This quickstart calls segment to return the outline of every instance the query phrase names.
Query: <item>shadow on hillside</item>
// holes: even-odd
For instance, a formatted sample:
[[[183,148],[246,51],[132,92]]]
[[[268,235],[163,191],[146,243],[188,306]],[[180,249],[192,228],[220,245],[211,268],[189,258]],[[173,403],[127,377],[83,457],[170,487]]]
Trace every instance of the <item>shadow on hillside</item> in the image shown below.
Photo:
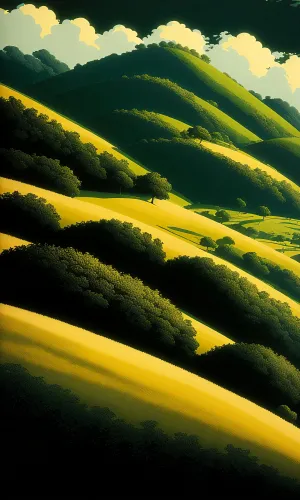
[[[184,233],[196,236],[201,236],[202,238],[203,234],[201,233],[195,232],[187,229],[173,226],[168,226],[169,229],[175,231]]]
[[[151,198],[147,195],[141,194],[121,193],[102,192],[94,191],[89,191],[82,190],[80,193],[79,197],[103,198],[105,199],[112,198],[126,198],[135,199],[143,201],[151,201]]]

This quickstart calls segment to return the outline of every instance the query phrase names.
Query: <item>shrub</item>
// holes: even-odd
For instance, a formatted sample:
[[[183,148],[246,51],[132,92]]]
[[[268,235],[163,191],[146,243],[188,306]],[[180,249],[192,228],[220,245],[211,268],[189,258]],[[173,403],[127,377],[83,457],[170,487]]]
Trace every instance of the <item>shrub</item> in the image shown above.
[[[1,218],[0,231],[26,240],[37,242],[46,240],[54,235],[60,228],[60,217],[55,208],[44,199],[30,193],[23,195],[16,191],[12,193],[5,193],[0,196],[0,210],[5,216]]]
[[[225,345],[215,348],[199,357],[198,362],[199,371],[206,377],[224,387],[275,412],[282,401],[283,401],[293,408],[300,402],[300,371],[295,368],[285,357],[277,354],[272,349],[256,344],[242,344]]]
[[[110,220],[102,220],[98,222],[84,222],[66,227],[60,231],[55,240],[61,246],[71,246],[81,251],[86,251],[98,258],[104,263],[111,264],[119,270],[142,278],[151,277],[161,271],[160,268],[164,262],[166,255],[163,249],[162,242],[158,239],[153,240],[151,234],[143,232],[137,227],[135,227],[130,223],[114,219]]]
[[[277,410],[277,414],[282,418],[292,423],[295,423],[297,420],[297,413],[293,411],[286,405],[280,405]]]
[[[12,249],[3,252],[0,257],[1,276],[5,283],[2,290],[2,300],[7,303],[55,317],[98,333],[109,332],[109,336],[142,350],[173,360],[192,356],[199,344],[195,339],[196,332],[189,321],[184,320],[181,312],[158,292],[147,287],[139,280],[128,275],[121,274],[111,267],[100,262],[89,254],[83,254],[71,248],[62,248],[45,245],[30,245],[32,246]],[[11,276],[23,276],[17,287]]]
[[[166,295],[180,307],[201,319],[212,327],[236,341],[245,342],[259,342],[283,355],[298,368],[300,367],[300,319],[293,315],[288,304],[270,298],[266,292],[258,290],[256,286],[226,266],[215,264],[211,258],[188,257],[182,256],[166,262],[163,282],[160,287]]]
[[[18,150],[0,148],[0,172],[2,176],[24,182],[69,196],[75,196],[79,195],[80,180],[73,174],[71,169],[60,164],[59,160],[55,160],[44,156],[30,155]]]

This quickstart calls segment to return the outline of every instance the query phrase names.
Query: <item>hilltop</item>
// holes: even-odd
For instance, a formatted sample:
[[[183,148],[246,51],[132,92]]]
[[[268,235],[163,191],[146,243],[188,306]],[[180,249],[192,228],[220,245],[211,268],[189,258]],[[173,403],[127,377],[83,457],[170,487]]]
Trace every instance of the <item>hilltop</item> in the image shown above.
[[[186,51],[176,48],[152,46],[142,50],[138,50],[118,56],[112,55],[99,61],[92,61],[83,66],[77,65],[72,71],[28,88],[27,92],[57,109],[60,95],[73,91],[74,99],[77,91],[84,87],[92,86],[101,82],[116,80],[124,75],[130,77],[147,74],[151,76],[170,80],[186,90],[207,101],[212,100],[216,102],[219,109],[248,129],[254,134],[263,139],[294,136],[300,138],[300,132],[283,118],[240,85],[212,66]]]

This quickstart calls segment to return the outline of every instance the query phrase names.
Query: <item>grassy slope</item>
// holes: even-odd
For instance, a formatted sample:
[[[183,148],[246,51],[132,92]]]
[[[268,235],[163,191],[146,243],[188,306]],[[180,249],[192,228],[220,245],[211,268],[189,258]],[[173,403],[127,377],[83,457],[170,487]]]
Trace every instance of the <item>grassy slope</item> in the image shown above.
[[[14,247],[23,245],[27,245],[31,243],[27,241],[13,236],[2,233],[0,233],[0,253],[4,250]]]
[[[113,195],[102,195],[98,193],[98,197],[84,197],[79,199],[105,207],[118,213],[132,218],[153,227],[158,227],[174,234],[192,243],[198,243],[202,236],[209,236],[216,240],[225,236],[229,236],[233,238],[236,243],[235,247],[244,252],[252,251],[265,258],[268,258],[282,267],[291,270],[300,275],[300,265],[286,256],[273,250],[267,246],[258,241],[243,235],[231,229],[227,226],[211,220],[192,211],[176,206],[168,201],[160,200],[155,200],[155,205],[136,198],[117,197]]]
[[[71,117],[102,134],[108,134],[106,127],[106,116],[116,109],[144,109],[164,114],[194,125],[202,125],[212,131],[217,130],[225,132],[234,143],[244,145],[261,139],[228,115],[206,101],[166,79],[142,75],[134,77],[88,84],[75,90],[60,94],[55,101],[55,106]]]
[[[180,255],[207,257],[207,253],[194,245],[182,239],[159,228],[151,226],[130,217],[94,204],[85,202],[71,198],[27,184],[8,179],[0,178],[0,193],[18,191],[22,194],[30,192],[42,197],[55,206],[62,219],[62,226],[73,224],[80,221],[97,220],[101,218],[108,219],[115,218],[132,223],[143,231],[151,234],[155,238],[159,238],[163,243],[168,259]],[[300,317],[300,305],[291,299],[260,280],[239,269],[233,265],[213,255],[209,255],[216,263],[225,265],[245,277],[254,284],[261,290],[268,292],[270,296],[289,304],[294,314]],[[171,205],[173,211],[174,205]]]
[[[202,141],[201,144],[213,152],[215,152],[227,157],[238,163],[244,164],[254,169],[257,168],[261,169],[273,178],[279,181],[285,181],[291,184],[296,191],[300,192],[300,187],[279,171],[273,167],[263,162],[250,155],[252,150],[255,154],[255,151],[263,150],[263,145],[267,143],[281,145],[287,149],[291,150],[294,154],[299,156],[299,177],[300,175],[300,139],[294,138],[285,138],[283,139],[276,139],[269,141],[264,141],[256,143],[245,148],[250,154],[248,154],[242,151],[238,151],[207,141]],[[179,131],[186,130],[190,126],[180,121],[175,120],[166,115],[160,114],[160,118],[168,124],[174,127]]]
[[[292,138],[286,138],[276,139],[260,142],[262,143],[253,144],[245,148],[245,151],[253,156],[271,164],[281,172],[300,184],[300,138],[294,137]]]
[[[65,130],[72,131],[79,133],[81,141],[91,143],[96,147],[99,152],[107,151],[109,152],[119,159],[123,159],[127,160],[132,171],[138,175],[142,175],[148,172],[148,170],[127,156],[116,147],[104,139],[64,116],[55,112],[49,108],[35,100],[19,92],[4,85],[0,84],[0,97],[8,98],[11,96],[21,100],[26,107],[35,108],[40,113],[46,114],[51,120],[55,120],[63,126]],[[185,199],[172,192],[170,197],[173,203],[179,204],[180,206],[184,206],[188,204]]]
[[[54,102],[56,95],[87,85],[107,80],[119,78],[123,75],[131,76],[146,74],[163,78],[167,78],[202,98],[217,101],[222,110],[247,128],[251,128],[254,133],[266,139],[275,137],[294,136],[300,137],[300,132],[267,106],[252,95],[245,89],[212,66],[189,54],[179,49],[161,48],[149,48],[145,50],[138,50],[118,56],[114,55],[88,64],[70,72],[51,79],[47,82],[43,82],[33,87],[29,91],[30,95],[37,95],[42,96],[43,101]]]
[[[293,233],[296,233],[300,235],[300,223],[295,219],[288,219],[288,218],[272,216],[268,217],[264,220],[256,214],[239,212],[223,207],[230,214],[231,218],[230,222],[225,224],[228,228],[232,224],[241,224],[245,227],[252,227],[258,231],[262,231],[267,233],[286,236],[287,238],[292,237]],[[285,255],[290,257],[299,253],[300,249],[300,246],[286,241],[282,243],[265,239],[259,238],[257,240],[274,249],[281,249]],[[216,211],[215,207],[203,205],[196,206],[191,209],[200,215],[202,211],[207,210],[213,215]]]
[[[300,137],[300,132],[283,118],[262,102],[251,94],[244,88],[233,80],[215,68],[210,64],[206,63],[200,59],[186,52],[176,49],[168,49],[187,67],[200,82],[208,87],[218,102],[218,97],[225,98],[229,105],[233,105],[239,112],[239,121],[245,125],[249,116],[257,115],[256,120],[257,122],[265,120],[269,120],[275,124],[280,136],[288,135],[298,137]]]
[[[137,422],[148,419],[159,421],[160,426],[170,433],[179,431],[199,435],[203,444],[221,449],[228,443],[251,450],[263,462],[276,466],[283,472],[299,476],[300,448],[300,433],[299,429],[260,407],[214,384],[163,361],[116,342],[56,320],[7,305],[1,305],[2,362],[17,362],[25,366],[32,374],[45,377],[47,382],[60,384],[78,394],[81,399],[89,404],[108,407],[118,415],[130,421]]]

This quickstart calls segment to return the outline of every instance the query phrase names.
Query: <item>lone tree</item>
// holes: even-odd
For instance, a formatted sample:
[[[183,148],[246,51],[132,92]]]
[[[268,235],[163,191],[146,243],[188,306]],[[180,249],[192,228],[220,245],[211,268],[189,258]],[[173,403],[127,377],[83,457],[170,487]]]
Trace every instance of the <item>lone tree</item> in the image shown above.
[[[207,251],[208,251],[209,248],[216,248],[216,246],[217,246],[215,242],[212,238],[208,237],[202,237],[200,241],[200,245],[206,247]]]
[[[166,178],[162,177],[159,173],[155,172],[151,172],[142,176],[137,177],[136,185],[136,189],[140,192],[148,194],[151,194],[152,198],[151,203],[154,204],[154,199],[157,198],[162,200],[165,199],[169,199],[169,193],[172,189],[172,185],[168,181]]]
[[[215,214],[216,219],[220,221],[221,223],[228,222],[230,221],[231,217],[229,213],[227,211],[223,210],[217,210]]]
[[[264,221],[265,217],[270,216],[271,214],[271,212],[268,207],[264,206],[260,206],[258,211],[259,215],[261,215],[263,218]]]
[[[240,212],[245,211],[245,209],[247,205],[245,201],[241,198],[237,198],[236,201],[238,208],[239,206]]]
[[[194,138],[196,138],[200,140],[200,144],[203,140],[211,141],[212,138],[211,135],[207,129],[201,126],[196,126],[189,128],[187,131],[188,136]]]
[[[202,54],[200,57],[200,59],[209,64],[211,61],[211,60],[206,54]]]
[[[226,236],[222,238],[217,240],[216,242],[218,246],[233,245],[235,245],[235,241],[230,237],[228,236]]]

